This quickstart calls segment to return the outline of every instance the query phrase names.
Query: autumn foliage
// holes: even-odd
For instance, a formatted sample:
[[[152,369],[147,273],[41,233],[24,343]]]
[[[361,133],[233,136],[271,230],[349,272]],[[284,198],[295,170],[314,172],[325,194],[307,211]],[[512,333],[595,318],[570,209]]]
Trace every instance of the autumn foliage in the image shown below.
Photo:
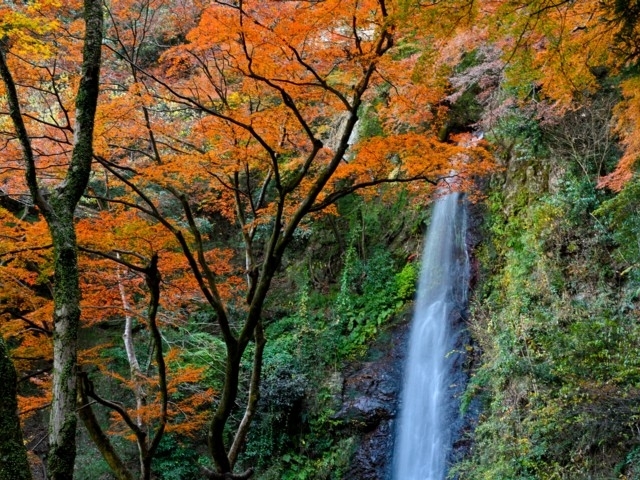
[[[637,27],[617,5],[594,1],[560,2],[416,2],[371,0],[277,1],[119,0],[106,3],[100,100],[95,122],[92,170],[88,186],[75,212],[81,288],[82,326],[87,335],[114,324],[123,332],[127,369],[112,367],[113,339],[92,341],[78,357],[86,400],[108,410],[112,421],[107,430],[137,442],[143,477],[149,479],[151,459],[165,431],[201,437],[205,429],[216,475],[232,472],[258,401],[263,338],[262,308],[294,233],[315,215],[334,215],[337,200],[358,191],[375,197],[379,185],[405,183],[423,197],[447,179],[454,188],[471,189],[475,178],[495,168],[485,144],[465,132],[447,131],[448,106],[456,89],[447,80],[465,52],[486,43],[503,52],[512,82],[530,81],[560,108],[569,108],[576,99],[599,88],[601,67],[618,73],[636,60]],[[30,137],[42,192],[54,190],[67,172],[74,144],[75,100],[82,57],[80,2],[40,1],[0,6],[2,43],[19,92],[24,123]],[[47,406],[51,359],[53,264],[50,234],[27,189],[19,143],[8,116],[0,115],[0,263],[2,334],[9,342],[17,369],[30,378],[41,394],[20,400],[23,413]],[[195,313],[208,311],[210,328],[224,343],[226,375],[217,387],[196,388],[206,374],[205,367],[183,364],[181,346],[163,339],[163,330],[183,328]],[[616,129],[626,149],[618,168],[601,182],[618,190],[631,175],[640,148],[637,77],[622,83],[623,100],[618,107]],[[223,435],[241,388],[249,391],[243,419],[233,424],[236,433],[230,441]],[[99,390],[99,376],[109,377],[130,394],[128,403],[107,398]],[[358,140],[358,119],[375,117],[379,131]],[[253,372],[241,386],[240,364],[249,351],[253,357]]]

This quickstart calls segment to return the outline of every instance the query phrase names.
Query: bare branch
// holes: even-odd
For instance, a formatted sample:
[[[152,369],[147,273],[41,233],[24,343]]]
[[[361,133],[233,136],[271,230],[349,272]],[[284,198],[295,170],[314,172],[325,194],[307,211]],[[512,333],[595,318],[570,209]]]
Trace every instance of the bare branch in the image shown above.
[[[87,253],[105,258],[122,265],[130,269],[140,273],[146,273],[148,267],[142,267],[131,263],[117,256],[108,253],[95,250],[85,247],[78,245],[78,250]]]

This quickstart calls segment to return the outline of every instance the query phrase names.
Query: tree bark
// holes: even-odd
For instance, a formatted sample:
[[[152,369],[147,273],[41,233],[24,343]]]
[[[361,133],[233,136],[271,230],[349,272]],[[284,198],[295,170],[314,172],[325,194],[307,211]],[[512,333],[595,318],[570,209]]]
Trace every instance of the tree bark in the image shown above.
[[[77,336],[80,320],[80,295],[75,232],[73,225],[73,212],[58,216],[57,221],[49,223],[49,229],[52,236],[54,248],[54,314],[53,383],[52,387],[53,397],[50,416],[49,431],[50,449],[48,459],[48,473],[51,478],[57,480],[69,479],[73,477],[76,448],[75,436],[77,424],[76,410],[77,380],[76,366],[77,358]]]
[[[8,354],[4,340],[0,336],[0,383],[4,391],[0,397],[0,480],[31,480],[31,474],[18,416],[16,395],[17,377],[13,364]]]
[[[223,474],[231,472],[231,464],[225,448],[224,435],[224,429],[236,400],[238,392],[240,365],[242,354],[237,351],[237,348],[232,350],[227,345],[227,355],[223,390],[221,396],[210,425],[207,439],[209,452],[215,463],[218,469],[218,473]]]

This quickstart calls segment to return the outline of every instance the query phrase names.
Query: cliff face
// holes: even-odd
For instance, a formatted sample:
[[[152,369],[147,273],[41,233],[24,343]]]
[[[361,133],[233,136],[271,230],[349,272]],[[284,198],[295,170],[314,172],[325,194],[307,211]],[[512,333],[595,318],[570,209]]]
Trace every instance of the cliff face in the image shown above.
[[[504,170],[489,181],[484,202],[486,209],[481,243],[477,251],[479,274],[468,327],[481,354],[463,403],[480,400],[483,406],[480,421],[472,436],[472,453],[455,468],[461,478],[473,479],[488,478],[523,479],[543,478],[592,479],[637,478],[640,440],[637,434],[640,358],[638,354],[640,327],[638,251],[640,230],[637,206],[639,188],[636,179],[618,194],[597,187],[597,179],[615,166],[619,154],[610,130],[614,91],[604,91],[574,111],[555,117],[553,121],[516,109],[494,125],[497,153],[502,156]]]
[[[391,328],[382,333],[369,348],[364,360],[350,364],[343,373],[337,374],[335,380],[339,387],[336,391],[340,411],[334,416],[341,423],[341,433],[354,435],[355,448],[345,478],[356,480],[382,480],[390,478],[398,416],[401,406],[399,401],[406,364],[408,337],[413,314],[413,305],[404,314],[399,316]],[[451,312],[449,320],[452,330],[460,333],[456,336],[457,342],[453,350],[455,360],[452,376],[447,379],[447,385],[453,397],[460,400],[467,385],[470,371],[479,354],[474,345],[467,327],[468,311],[456,309]],[[479,402],[475,401],[472,407],[451,420],[448,426],[453,432],[453,449],[447,463],[454,465],[469,455],[472,444],[470,439],[479,416]],[[470,204],[468,210],[466,244],[472,269],[470,281],[463,288],[471,289],[476,283],[479,265],[474,255],[482,239],[480,229],[483,221],[484,209],[482,204]]]

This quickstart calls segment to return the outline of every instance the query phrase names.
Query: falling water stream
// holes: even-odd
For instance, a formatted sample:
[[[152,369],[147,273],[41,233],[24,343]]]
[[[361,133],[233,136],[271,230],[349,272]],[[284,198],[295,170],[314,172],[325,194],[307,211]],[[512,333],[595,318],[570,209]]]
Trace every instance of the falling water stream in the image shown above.
[[[466,225],[466,215],[463,198],[458,194],[450,194],[436,201],[425,243],[422,261],[421,273],[409,342],[409,349],[405,369],[400,415],[396,433],[393,473],[393,480],[442,480],[446,478],[448,458],[452,447],[452,434],[457,416],[452,371],[458,354],[455,350],[458,333],[455,325],[465,307],[469,268],[465,243]]]

